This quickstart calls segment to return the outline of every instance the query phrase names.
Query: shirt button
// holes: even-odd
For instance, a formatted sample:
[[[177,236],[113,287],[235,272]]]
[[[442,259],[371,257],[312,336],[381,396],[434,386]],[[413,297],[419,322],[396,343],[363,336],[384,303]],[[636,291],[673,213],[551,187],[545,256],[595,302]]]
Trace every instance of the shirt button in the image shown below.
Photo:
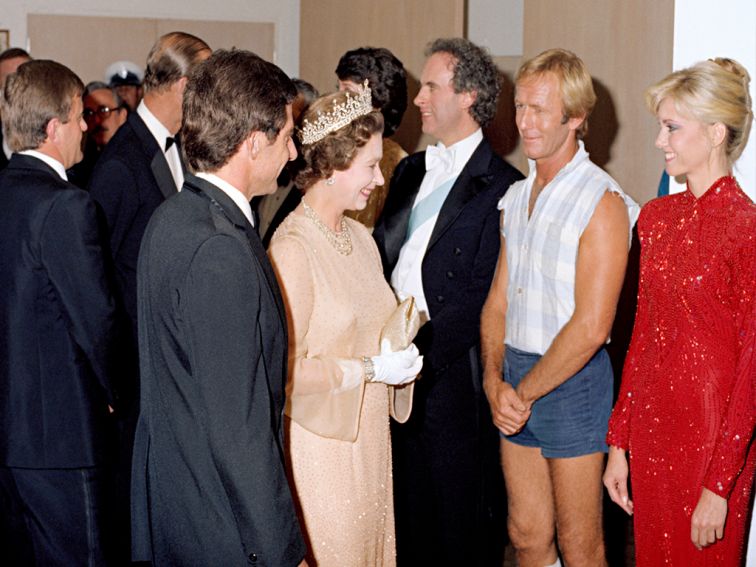
[[[457,247],[457,248],[454,249],[453,254],[457,256],[461,255],[462,253],[461,249]]]
[[[523,289],[521,287],[517,288],[517,294],[522,294],[523,293]]]
[[[445,299],[443,296],[439,295],[436,299],[437,299],[438,303],[444,303]]]
[[[452,279],[456,276],[455,275],[453,271],[448,271],[446,274],[446,275],[448,279]]]

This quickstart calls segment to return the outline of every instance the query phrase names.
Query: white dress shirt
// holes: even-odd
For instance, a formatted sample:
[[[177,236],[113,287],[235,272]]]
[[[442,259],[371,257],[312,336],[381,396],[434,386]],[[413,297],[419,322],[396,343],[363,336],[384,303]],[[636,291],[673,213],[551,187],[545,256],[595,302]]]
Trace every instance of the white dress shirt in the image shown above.
[[[2,150],[8,160],[10,160],[11,156],[13,152],[12,151],[8,145],[6,140],[7,139],[3,138],[2,143]]]
[[[398,260],[391,277],[391,285],[401,299],[408,296],[413,296],[423,321],[430,320],[422,282],[422,264],[427,247],[438,217],[438,211],[416,228],[402,247]],[[429,170],[424,177],[414,202],[413,208],[435,190],[449,182],[453,183],[469,160],[475,150],[483,139],[482,130],[478,129],[473,134],[449,147],[449,151],[453,152],[453,164],[451,169],[440,167]],[[442,150],[447,149],[440,143],[436,145]]]
[[[203,172],[198,172],[195,176],[207,181],[217,187],[230,197],[238,207],[253,227],[255,226],[252,214],[250,202],[242,192],[226,181],[214,174]]]
[[[165,149],[167,137],[173,138],[174,136],[151,112],[142,99],[137,108],[137,114],[141,117],[148,129],[155,139],[165,156],[178,191],[182,188],[184,180],[184,176],[178,149],[175,143],[167,150]]]

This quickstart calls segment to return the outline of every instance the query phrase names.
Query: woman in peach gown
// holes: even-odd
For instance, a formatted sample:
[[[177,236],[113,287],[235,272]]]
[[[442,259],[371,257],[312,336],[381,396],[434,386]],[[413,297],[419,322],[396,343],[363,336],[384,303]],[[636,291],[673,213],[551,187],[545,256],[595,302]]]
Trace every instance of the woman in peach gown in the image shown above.
[[[366,227],[343,215],[346,210],[364,208],[374,187],[384,182],[378,165],[382,155],[382,119],[380,113],[372,110],[367,92],[339,93],[318,99],[307,111],[301,136],[305,166],[296,183],[305,190],[301,205],[284,220],[271,241],[270,254],[282,288],[289,321],[290,369],[286,415],[289,419],[287,447],[293,485],[309,547],[308,563],[319,567],[395,565],[395,551],[389,415],[393,390],[415,380],[422,362],[414,345],[395,352],[379,344],[381,331],[398,304],[384,277],[378,251]]]

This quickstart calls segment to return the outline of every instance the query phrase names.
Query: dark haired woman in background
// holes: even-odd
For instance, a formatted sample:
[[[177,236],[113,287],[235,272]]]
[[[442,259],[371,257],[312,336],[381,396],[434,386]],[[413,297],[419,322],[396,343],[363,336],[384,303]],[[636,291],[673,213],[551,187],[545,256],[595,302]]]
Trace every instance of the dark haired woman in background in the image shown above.
[[[358,91],[366,79],[372,92],[373,107],[381,112],[384,120],[383,139],[383,156],[379,165],[385,182],[372,192],[365,208],[346,213],[352,218],[361,222],[372,231],[381,213],[388,193],[391,177],[396,166],[408,153],[397,143],[390,139],[400,125],[402,118],[407,107],[407,84],[405,71],[402,62],[387,49],[381,48],[363,47],[346,52],[341,58],[336,69],[339,91]]]

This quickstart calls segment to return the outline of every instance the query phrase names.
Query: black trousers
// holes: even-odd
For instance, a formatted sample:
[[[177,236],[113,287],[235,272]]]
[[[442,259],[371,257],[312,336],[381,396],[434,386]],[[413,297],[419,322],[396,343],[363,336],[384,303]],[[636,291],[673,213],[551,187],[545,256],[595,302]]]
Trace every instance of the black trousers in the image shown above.
[[[411,567],[427,565],[501,566],[503,559],[503,549],[506,542],[505,495],[499,456],[499,440],[479,379],[471,375],[469,362],[463,360],[437,376],[428,372],[416,383],[412,415],[406,424],[392,423],[392,434],[397,550],[398,567]]]
[[[110,541],[107,497],[112,491],[107,481],[107,473],[103,467],[80,469],[38,469],[0,468],[0,513],[2,517],[0,528],[3,533],[0,549],[0,564],[12,566],[35,565],[49,567],[100,566],[109,565],[109,553]]]

